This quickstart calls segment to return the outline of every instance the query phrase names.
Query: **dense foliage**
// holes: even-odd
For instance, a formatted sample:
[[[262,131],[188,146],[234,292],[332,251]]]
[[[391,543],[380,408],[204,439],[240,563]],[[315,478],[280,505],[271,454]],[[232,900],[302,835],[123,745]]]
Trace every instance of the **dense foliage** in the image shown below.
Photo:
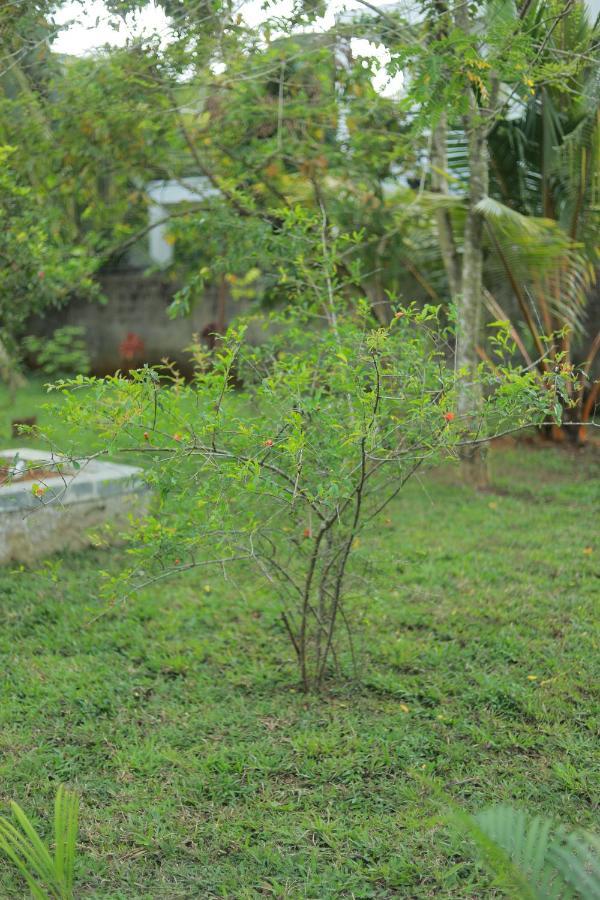
[[[176,248],[173,276],[183,284],[185,306],[200,299],[207,284],[244,279],[250,269],[261,275],[252,295],[273,303],[290,301],[285,274],[292,251],[280,223],[297,206],[320,213],[342,234],[362,233],[338,264],[341,276],[350,272],[354,296],[367,297],[381,325],[391,319],[390,293],[403,301],[454,302],[460,322],[459,363],[473,367],[486,351],[483,318],[511,319],[514,337],[528,365],[548,355],[542,334],[556,334],[554,352],[583,367],[571,418],[591,415],[597,393],[591,375],[599,343],[592,334],[589,348],[580,340],[586,299],[597,266],[597,27],[590,22],[583,3],[435,3],[425,0],[410,14],[366,7],[323,27],[320,5],[297,4],[287,16],[266,16],[254,27],[227,4],[162,3],[173,24],[169,40],[147,39],[85,59],[58,59],[46,49],[38,53],[39,31],[58,3],[7,15],[1,45],[11,63],[1,80],[0,116],[5,142],[18,148],[13,158],[18,184],[29,184],[54,240],[60,240],[67,259],[75,252],[88,258],[90,271],[110,260],[113,265],[133,246],[138,253],[145,236],[149,181],[202,176],[213,192],[168,212]],[[388,74],[404,73],[404,91],[393,100],[374,90],[373,76],[380,64],[361,54],[357,39],[376,41],[386,52]],[[108,5],[117,18],[148,5],[120,0]],[[75,292],[81,288],[67,266],[64,274]],[[467,393],[460,403],[465,410],[479,401]]]
[[[82,251],[73,248],[71,255],[66,255],[60,241],[54,239],[50,223],[40,200],[28,185],[20,183],[10,162],[16,148],[0,146],[0,371],[9,383],[14,380],[14,363],[10,360],[16,351],[16,342],[30,316],[67,300],[71,291],[78,289],[82,292],[94,292],[94,286],[90,277],[89,264]]]

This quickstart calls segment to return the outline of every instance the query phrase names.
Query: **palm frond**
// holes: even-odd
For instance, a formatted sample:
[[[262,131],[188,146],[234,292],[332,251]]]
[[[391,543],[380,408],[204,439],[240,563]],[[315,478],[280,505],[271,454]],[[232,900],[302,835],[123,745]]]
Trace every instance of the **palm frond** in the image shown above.
[[[520,212],[488,196],[482,199],[477,205],[477,210],[489,223],[494,225],[503,233],[510,237],[517,237],[530,236],[534,238],[542,239],[556,228],[556,224],[554,220],[540,217],[524,215]]]
[[[0,817],[0,851],[6,855],[26,882],[35,900],[73,900],[74,865],[77,834],[78,796],[61,785],[58,790],[55,802],[54,831],[55,835],[55,852],[53,857],[21,807],[15,802],[11,802],[11,809],[19,827],[15,827],[6,817]]]
[[[62,881],[68,896],[73,890],[75,854],[78,825],[78,796],[60,784],[57,794],[55,804],[55,869],[60,882]]]
[[[577,897],[593,900],[600,898],[600,842],[595,835],[581,830],[569,833],[562,827],[555,835],[553,840],[549,847],[547,856],[548,864],[553,871],[560,873],[560,877],[571,887]]]
[[[581,245],[571,240],[559,223],[552,219],[524,215],[492,198],[486,197],[477,205],[490,230],[497,258],[491,261],[488,267],[493,276],[502,278],[509,274],[512,282],[529,287],[532,293],[543,291],[544,300],[560,322],[579,332],[583,326],[587,291],[594,279],[594,271]]]
[[[600,95],[596,99],[596,108],[582,119],[565,138],[557,154],[555,168],[556,176],[560,183],[563,206],[561,210],[561,220],[573,238],[581,235],[593,256],[600,240]]]
[[[502,804],[483,811],[473,816],[455,812],[451,818],[475,843],[483,860],[503,887],[511,892],[511,896],[524,900],[600,900],[600,842],[597,837],[580,829],[569,831],[562,826],[555,826],[551,820],[540,816],[531,817],[522,811]]]

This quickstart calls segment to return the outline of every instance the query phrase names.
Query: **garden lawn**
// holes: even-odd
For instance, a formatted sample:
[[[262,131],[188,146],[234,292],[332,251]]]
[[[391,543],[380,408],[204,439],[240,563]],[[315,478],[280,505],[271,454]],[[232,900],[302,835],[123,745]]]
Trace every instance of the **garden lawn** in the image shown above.
[[[11,422],[34,417],[37,421],[36,424],[43,430],[52,420],[51,412],[43,408],[50,402],[55,401],[56,395],[47,393],[45,383],[49,380],[40,376],[29,378],[24,388],[17,392],[14,402],[10,401],[8,393],[4,385],[0,382],[0,450],[11,447],[27,446],[32,443],[29,439],[23,436],[13,436],[11,432]]]
[[[92,621],[103,608],[97,598],[98,572],[124,565],[124,550],[94,551],[54,558],[32,569],[0,568],[1,655],[0,800],[17,799],[48,834],[54,793],[60,781],[76,787],[81,795],[77,898],[343,897],[476,898],[497,896],[488,876],[472,861],[469,844],[439,821],[445,806],[430,780],[469,811],[504,801],[594,829],[598,827],[599,749],[600,468],[597,453],[508,446],[493,452],[494,492],[477,495],[457,483],[455,470],[445,469],[409,486],[381,524],[377,538],[357,548],[365,586],[355,583],[350,601],[357,637],[362,682],[352,684],[349,660],[342,660],[348,674],[320,699],[301,695],[276,598],[242,569],[228,581],[191,574],[146,590],[139,598]],[[27,891],[0,861],[0,898],[24,898]]]

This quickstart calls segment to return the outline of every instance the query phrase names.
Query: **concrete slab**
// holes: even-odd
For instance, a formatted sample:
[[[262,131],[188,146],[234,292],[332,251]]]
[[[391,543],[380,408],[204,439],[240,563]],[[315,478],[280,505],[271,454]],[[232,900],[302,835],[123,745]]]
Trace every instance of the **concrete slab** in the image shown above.
[[[79,549],[94,543],[99,530],[108,535],[108,525],[116,535],[127,527],[131,516],[138,517],[146,511],[150,496],[140,468],[97,460],[81,460],[79,469],[70,461],[43,451],[23,448],[0,450],[0,461],[11,466],[15,473],[14,478],[0,480],[0,564],[13,561],[28,562],[64,549]],[[24,480],[20,475],[24,463],[36,477]]]

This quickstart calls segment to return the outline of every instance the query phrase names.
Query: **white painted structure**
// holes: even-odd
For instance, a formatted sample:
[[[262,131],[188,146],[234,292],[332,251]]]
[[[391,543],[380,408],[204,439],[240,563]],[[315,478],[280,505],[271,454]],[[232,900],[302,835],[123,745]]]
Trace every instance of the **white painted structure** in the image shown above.
[[[148,183],[146,189],[150,202],[148,210],[149,236],[149,252],[152,263],[161,267],[165,267],[173,263],[174,249],[172,245],[167,239],[169,207],[184,202],[197,203],[210,197],[219,195],[218,189],[213,186],[208,178],[204,176],[197,176],[178,180],[155,180]]]

